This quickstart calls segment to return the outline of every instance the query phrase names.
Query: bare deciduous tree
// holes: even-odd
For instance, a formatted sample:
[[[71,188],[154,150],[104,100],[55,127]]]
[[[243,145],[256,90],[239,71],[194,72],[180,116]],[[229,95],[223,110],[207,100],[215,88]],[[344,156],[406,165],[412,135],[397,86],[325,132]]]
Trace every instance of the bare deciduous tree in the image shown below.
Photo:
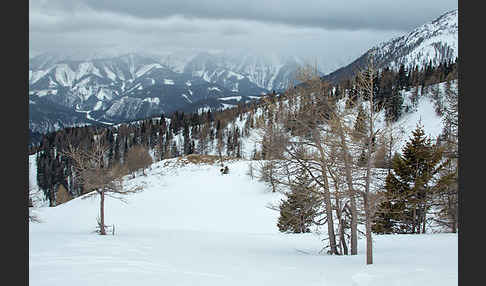
[[[295,102],[298,102],[298,110],[291,110],[287,122],[291,121],[297,132],[302,133],[299,140],[291,140],[286,149],[290,161],[295,163],[301,168],[307,171],[310,177],[316,184],[323,198],[326,217],[329,242],[329,254],[340,254],[337,247],[333,215],[333,207],[329,180],[327,172],[328,162],[324,137],[326,130],[323,130],[323,123],[327,121],[329,117],[329,113],[333,108],[333,102],[329,100],[330,86],[329,84],[321,80],[317,72],[313,69],[308,67],[300,70],[297,79],[304,83],[301,87],[297,88],[287,96]],[[303,152],[304,149],[313,150],[310,152]]]
[[[105,224],[105,208],[104,210],[105,195],[114,198],[124,201],[122,196],[140,191],[141,187],[126,189],[123,186],[123,176],[127,174],[126,168],[118,163],[108,168],[107,157],[109,147],[100,140],[96,140],[91,148],[86,150],[81,148],[76,148],[70,144],[67,150],[62,153],[69,157],[73,163],[75,174],[75,179],[82,184],[86,192],[92,192],[84,198],[99,194],[100,200],[99,234],[106,235]]]
[[[451,78],[453,78],[454,74],[453,73],[450,79],[449,77],[445,85],[445,101],[446,107],[444,111],[444,117],[443,121],[444,125],[443,136],[443,145],[445,149],[444,154],[450,161],[450,163],[445,170],[441,171],[441,176],[449,176],[450,178],[448,184],[443,184],[446,186],[436,194],[438,202],[436,203],[440,210],[436,222],[442,225],[446,225],[452,233],[456,233],[458,226],[458,193],[459,191],[458,176],[459,154],[458,149],[458,93],[457,89],[453,88],[451,82]]]
[[[357,255],[358,225],[361,210],[364,212],[367,242],[367,265],[372,263],[372,250],[371,221],[377,204],[384,198],[371,190],[377,186],[376,181],[372,186],[372,180],[378,177],[373,171],[375,145],[379,132],[375,126],[377,108],[373,98],[373,81],[374,69],[371,62],[367,69],[359,74],[355,86],[358,92],[349,94],[348,102],[353,102],[354,107],[368,106],[357,117],[357,108],[347,108],[341,98],[332,96],[330,85],[322,80],[312,68],[300,69],[298,79],[303,84],[285,93],[289,104],[285,115],[279,115],[279,120],[266,127],[266,135],[272,130],[291,132],[291,139],[281,146],[285,146],[284,153],[271,176],[277,185],[291,185],[293,172],[297,167],[305,170],[318,188],[323,200],[331,254],[349,253],[346,242],[346,228],[350,228],[350,255]],[[334,210],[337,216],[339,244],[337,243],[333,215]],[[351,126],[354,120],[358,121],[359,116],[362,125],[358,128]],[[272,146],[273,142],[267,138],[263,143]],[[360,154],[363,154],[363,164],[359,164]],[[285,130],[278,130],[279,125],[285,125]]]
[[[375,116],[374,87],[373,79],[375,74],[375,70],[373,60],[373,54],[371,54],[369,58],[369,62],[366,70],[359,72],[357,78],[357,85],[359,90],[368,102],[369,108],[367,114],[367,125],[368,127],[364,136],[367,148],[366,153],[366,168],[365,183],[363,195],[363,200],[365,216],[366,242],[366,264],[373,264],[373,251],[372,232],[371,227],[373,214],[372,213],[374,207],[372,205],[370,187],[372,176],[371,171],[373,162],[372,161],[372,152],[373,154],[372,146],[379,130],[375,130]]]
[[[145,175],[145,169],[153,162],[152,158],[149,153],[147,148],[142,145],[136,145],[131,148],[127,153],[125,160],[125,164],[126,164],[129,172],[133,173],[134,178],[135,176],[135,172],[142,169],[142,174]]]

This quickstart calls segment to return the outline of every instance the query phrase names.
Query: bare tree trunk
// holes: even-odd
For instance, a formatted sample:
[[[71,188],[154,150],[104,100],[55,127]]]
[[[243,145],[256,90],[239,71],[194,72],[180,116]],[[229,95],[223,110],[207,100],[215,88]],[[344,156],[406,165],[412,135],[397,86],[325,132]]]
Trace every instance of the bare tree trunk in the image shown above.
[[[415,234],[416,232],[417,227],[416,218],[417,214],[416,216],[416,208],[414,205],[413,210],[413,214],[412,212],[413,220],[413,225],[412,223],[413,228],[412,233]]]
[[[368,97],[369,103],[369,128],[367,132],[367,152],[366,157],[367,161],[365,181],[365,188],[363,197],[365,217],[366,239],[366,265],[373,264],[373,248],[371,224],[372,215],[372,211],[370,203],[370,193],[372,158],[373,144],[373,140],[375,136],[374,125],[374,112],[373,83],[374,70],[373,61],[373,52],[371,55],[366,74],[360,73],[359,77],[360,81],[359,83],[360,87]]]
[[[349,160],[349,152],[342,127],[340,122],[338,123],[339,135],[341,140],[343,151],[343,159],[345,166],[345,172],[346,182],[348,186],[350,202],[351,218],[351,255],[357,255],[357,243],[358,237],[357,232],[358,218],[356,200],[356,192],[354,189],[352,181],[353,180],[351,172],[351,163]]]
[[[321,175],[323,180],[324,190],[324,198],[327,220],[329,240],[330,240],[330,250],[331,254],[339,254],[337,250],[336,239],[334,228],[334,222],[332,212],[332,204],[329,183],[327,172],[328,167],[328,163],[326,157],[322,144],[320,135],[317,130],[313,130],[313,136],[320,156],[319,160],[321,163]]]
[[[370,195],[371,171],[372,160],[371,159],[373,139],[374,137],[374,127],[373,123],[374,109],[374,104],[372,91],[371,90],[370,99],[370,118],[368,142],[366,180],[365,184],[364,205],[365,212],[366,230],[366,264],[373,264],[373,253],[372,249],[373,243],[372,244],[371,222],[371,218]],[[371,87],[373,84],[372,79],[373,77],[371,75]]]
[[[100,235],[106,235],[105,229],[104,216],[104,195],[105,195],[103,191],[101,191],[100,194]]]
[[[372,249],[373,249],[371,226],[371,218],[369,200],[369,196],[365,195],[364,199],[365,209],[366,232],[366,264],[373,264],[373,253]]]
[[[275,172],[274,168],[275,168],[274,164],[271,160],[270,163],[270,178],[270,183],[272,188],[272,192],[276,192],[276,187],[275,176]]]
[[[372,241],[371,218],[372,218],[371,211],[370,200],[369,202],[370,196],[371,167],[372,162],[371,157],[372,147],[373,123],[372,125],[373,120],[371,120],[370,125],[371,133],[368,142],[367,162],[366,179],[365,186],[364,203],[366,231],[366,264],[373,264],[373,253],[372,249],[373,245]],[[374,114],[371,112],[371,116]],[[370,108],[373,109],[373,107]]]
[[[373,102],[371,94],[370,105],[370,130],[368,139],[367,158],[366,180],[365,184],[364,203],[365,218],[366,232],[366,264],[373,264],[372,239],[371,220],[372,214],[371,216],[370,195],[371,171],[372,160],[371,159],[372,148],[373,130]]]
[[[348,255],[348,249],[345,236],[344,229],[345,231],[344,225],[345,224],[341,223],[340,234],[340,239],[343,250],[343,254],[346,255]]]
[[[325,186],[324,195],[325,206],[327,219],[328,231],[329,238],[330,242],[330,250],[331,254],[339,254],[337,250],[336,239],[335,233],[334,230],[334,224],[332,210],[332,203],[329,189],[329,185],[327,175],[325,171],[325,167],[323,167],[323,182]]]
[[[447,193],[448,205],[448,210],[451,223],[450,224],[451,232],[453,233],[457,233],[457,210],[453,201],[452,200],[450,192],[450,188],[449,191],[448,195]]]
[[[454,210],[451,216],[452,216],[452,233],[457,233],[457,210],[455,207]]]
[[[424,204],[422,211],[422,233],[425,234],[426,232],[426,215],[427,205],[426,201],[422,204]]]
[[[339,185],[339,181],[338,176],[334,175],[331,168],[328,168],[328,171],[334,183],[335,192],[336,210],[337,217],[339,222],[338,225],[338,230],[339,242],[338,244],[341,254],[346,255],[348,255],[348,248],[346,243],[345,234],[345,228],[342,209],[341,200],[340,190]]]
[[[217,146],[219,158],[220,160],[220,164],[222,168],[224,166],[223,162],[222,153],[222,142],[221,144],[219,140],[218,142],[218,146]]]
[[[339,244],[341,249],[341,253],[344,255],[348,255],[348,249],[346,244],[345,235],[344,221],[342,215],[342,211],[340,201],[339,202],[340,199],[338,195],[336,195],[336,204],[337,216],[339,223],[339,238],[340,242]]]

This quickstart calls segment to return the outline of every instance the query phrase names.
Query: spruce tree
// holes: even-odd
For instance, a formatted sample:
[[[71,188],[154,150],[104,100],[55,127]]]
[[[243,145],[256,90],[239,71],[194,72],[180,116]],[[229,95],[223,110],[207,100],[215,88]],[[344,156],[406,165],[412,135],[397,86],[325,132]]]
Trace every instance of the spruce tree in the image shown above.
[[[311,181],[303,169],[302,172],[299,174],[291,187],[291,191],[285,194],[286,198],[281,200],[280,209],[280,216],[277,225],[280,232],[305,233],[310,232],[310,227],[313,223],[318,213],[319,206],[321,202],[313,186],[311,186]]]
[[[374,221],[373,230],[378,233],[424,233],[426,224],[426,216],[431,204],[430,201],[432,190],[436,189],[438,185],[434,185],[434,176],[448,164],[443,162],[443,148],[431,144],[431,139],[426,136],[422,126],[417,125],[409,141],[402,150],[402,155],[396,155],[392,160],[393,171],[387,176],[385,186],[385,197],[388,199],[380,205]]]

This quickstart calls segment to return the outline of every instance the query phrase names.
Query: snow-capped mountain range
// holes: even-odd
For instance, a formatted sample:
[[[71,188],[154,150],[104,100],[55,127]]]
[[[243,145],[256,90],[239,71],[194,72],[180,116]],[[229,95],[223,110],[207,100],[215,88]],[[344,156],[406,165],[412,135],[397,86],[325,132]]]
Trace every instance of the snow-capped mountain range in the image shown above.
[[[268,59],[247,55],[230,55],[226,53],[202,53],[189,57],[186,62],[178,58],[144,55],[134,53],[112,57],[89,57],[85,61],[78,55],[46,53],[32,57],[29,62],[30,130],[37,132],[51,131],[64,127],[96,122],[114,123],[157,115],[163,113],[168,114],[176,110],[185,111],[192,111],[204,108],[225,108],[233,106],[240,102],[257,99],[260,95],[285,88],[299,65],[299,58],[283,59],[278,58]]]
[[[406,34],[381,43],[373,47],[360,57],[348,65],[337,70],[325,76],[324,79],[337,82],[354,73],[355,71],[364,67],[370,54],[374,53],[374,63],[379,68],[389,67],[397,71],[402,63],[406,69],[416,67],[421,68],[430,62],[434,67],[445,61],[454,61],[458,56],[458,9],[448,12],[440,16],[434,20],[418,27],[412,31]]]
[[[242,102],[258,99],[262,94],[283,91],[295,77],[295,71],[305,62],[296,57],[258,56],[241,53],[213,52],[201,52],[182,56],[172,55],[162,56],[135,54],[114,55],[105,52],[88,56],[70,53],[56,54],[50,53],[33,56],[29,61],[29,129],[33,132],[47,132],[70,126],[95,123],[112,123],[149,117],[163,113],[168,114],[176,110],[190,112],[209,109],[227,108]],[[458,11],[454,10],[445,14],[430,22],[425,24],[402,36],[379,44],[350,64],[322,78],[336,82],[352,74],[358,69],[364,66],[369,54],[373,51],[377,67],[387,66],[396,69],[402,64],[408,67],[416,66],[420,67],[429,62],[436,65],[445,60],[456,60],[458,53]]]
[[[246,85],[248,89],[251,84],[269,91],[286,89],[288,85],[288,81],[294,77],[294,73],[303,62],[302,60],[296,57],[281,58],[275,55],[267,56],[259,56],[244,54],[234,54],[224,53],[216,54],[202,53],[187,64],[184,69],[184,72],[197,77],[201,77],[207,81],[217,83],[231,90],[237,91]]]

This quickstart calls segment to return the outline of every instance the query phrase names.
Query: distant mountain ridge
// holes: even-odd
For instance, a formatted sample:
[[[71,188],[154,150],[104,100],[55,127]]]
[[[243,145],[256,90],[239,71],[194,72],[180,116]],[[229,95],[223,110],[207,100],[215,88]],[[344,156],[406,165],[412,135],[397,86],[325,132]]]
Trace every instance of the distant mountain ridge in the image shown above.
[[[257,99],[260,95],[285,88],[299,66],[296,59],[282,63],[249,56],[241,57],[218,54],[200,53],[190,58],[181,66],[181,61],[174,67],[167,58],[132,53],[111,57],[95,57],[84,60],[82,56],[74,56],[67,54],[46,53],[32,57],[29,62],[29,93],[30,113],[29,128],[34,132],[46,132],[65,127],[96,123],[114,123],[158,115],[163,113],[167,114],[177,110],[191,112],[196,110],[226,108],[233,106],[238,103]]]
[[[210,82],[217,83],[234,91],[238,91],[244,84],[254,84],[260,88],[270,91],[274,90],[279,91],[285,90],[288,87],[289,81],[295,77],[295,73],[302,63],[298,58],[292,57],[282,58],[274,55],[273,57],[264,57],[245,54],[241,55],[225,54],[217,54],[201,53],[190,61],[184,68],[184,72],[194,76],[201,77]]]
[[[434,66],[438,66],[441,62],[450,61],[454,61],[458,56],[458,9],[443,14],[434,20],[418,27],[412,31],[406,34],[381,43],[373,47],[360,57],[348,65],[324,76],[323,79],[333,82],[338,82],[343,79],[352,75],[358,70],[364,67],[370,54],[373,52],[375,65],[379,68],[389,67],[397,71],[402,64],[408,69],[416,66],[420,69],[430,62]]]
[[[167,114],[177,110],[187,112],[233,107],[239,103],[258,99],[263,94],[284,91],[295,78],[295,72],[305,62],[295,57],[263,57],[246,54],[214,53],[200,53],[179,58],[137,54],[112,55],[108,52],[88,55],[46,53],[34,56],[29,61],[29,128],[31,132],[44,133],[66,127],[87,124],[109,124]],[[379,68],[387,66],[396,69],[403,63],[406,67],[421,66],[430,62],[435,65],[448,60],[454,61],[457,57],[458,31],[458,11],[454,10],[444,14],[436,19],[417,28],[409,33],[377,45],[350,64],[322,77],[334,83],[349,76],[364,66],[370,53],[374,52],[375,63]]]

